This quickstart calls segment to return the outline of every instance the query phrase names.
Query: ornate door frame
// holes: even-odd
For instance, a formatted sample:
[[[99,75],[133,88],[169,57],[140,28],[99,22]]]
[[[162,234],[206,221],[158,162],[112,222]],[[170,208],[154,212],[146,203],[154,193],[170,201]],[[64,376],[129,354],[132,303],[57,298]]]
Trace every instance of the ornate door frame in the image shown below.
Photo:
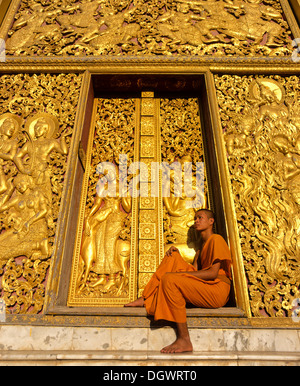
[[[214,193],[218,192],[217,197],[214,201],[214,209],[218,216],[219,229],[229,243],[232,251],[234,283],[237,307],[242,310],[246,316],[250,316],[250,309],[242,256],[239,242],[239,238],[235,221],[234,207],[230,191],[230,183],[224,146],[218,113],[218,108],[212,73],[206,69],[189,72],[186,67],[184,74],[180,75],[181,79],[192,77],[200,82],[200,86],[197,91],[202,90],[199,96],[202,101],[202,124],[205,128],[204,132],[205,142],[210,155],[209,159],[206,159],[212,177],[217,183],[219,190],[214,188]],[[72,171],[66,184],[70,187],[69,198],[65,203],[64,215],[65,231],[61,234],[58,243],[60,249],[56,254],[52,265],[48,283],[46,302],[46,314],[80,314],[84,313],[93,314],[99,314],[99,307],[67,307],[68,285],[71,272],[72,249],[75,244],[76,223],[78,218],[78,210],[73,208],[78,208],[81,182],[84,174],[81,160],[73,153],[70,167]],[[78,130],[75,141],[79,149],[79,141],[85,152],[87,150],[88,138],[88,130],[90,126],[94,98],[98,96],[97,82],[101,84],[98,77],[102,80],[106,78],[119,77],[119,80],[127,78],[128,74],[101,73],[97,72],[92,74],[86,71],[84,78],[77,118],[78,122]],[[149,73],[132,76],[149,82]],[[152,79],[161,77],[166,77],[166,74],[151,74]],[[169,78],[176,79],[173,74],[169,73]]]

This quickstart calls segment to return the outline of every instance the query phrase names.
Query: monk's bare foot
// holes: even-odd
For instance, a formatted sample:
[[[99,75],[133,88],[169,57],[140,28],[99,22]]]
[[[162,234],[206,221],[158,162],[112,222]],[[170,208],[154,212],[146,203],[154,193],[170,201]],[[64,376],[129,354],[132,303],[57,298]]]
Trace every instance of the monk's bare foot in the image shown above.
[[[191,342],[189,338],[178,338],[174,343],[168,346],[164,347],[161,351],[161,353],[176,353],[191,352],[193,351],[193,347]]]
[[[134,301],[124,305],[124,307],[143,307],[144,305],[144,298],[142,297],[140,298],[139,298]]]

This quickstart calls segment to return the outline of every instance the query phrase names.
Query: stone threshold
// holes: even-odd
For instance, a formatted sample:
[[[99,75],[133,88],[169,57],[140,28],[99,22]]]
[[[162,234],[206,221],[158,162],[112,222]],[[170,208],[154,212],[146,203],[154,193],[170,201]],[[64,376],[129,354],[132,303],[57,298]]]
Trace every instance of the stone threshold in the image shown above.
[[[101,327],[105,328],[109,327],[113,328],[124,327],[132,328],[155,327],[170,325],[165,321],[154,321],[153,317],[147,315],[145,308],[129,307],[75,307],[57,306],[54,308],[48,309],[45,314],[32,315],[30,314],[7,314],[5,322],[0,325],[24,325],[47,326],[80,326]],[[217,309],[187,308],[187,320],[189,328],[219,328],[223,327],[242,328],[246,326],[251,327],[251,325],[243,310],[235,307],[225,307]]]
[[[108,316],[106,315],[115,316],[137,316],[146,317],[147,315],[146,309],[142,307],[73,307],[55,307],[55,315],[86,315]],[[199,308],[192,307],[186,309],[187,317],[245,317],[245,313],[241,309],[234,307],[224,307],[216,309],[211,309]]]
[[[158,366],[219,365],[291,365],[300,366],[300,353],[280,352],[199,352],[176,354],[163,354],[158,351],[57,351],[40,351],[36,350],[24,351],[8,351],[0,351],[0,365],[36,365],[83,365],[116,366],[121,365]]]

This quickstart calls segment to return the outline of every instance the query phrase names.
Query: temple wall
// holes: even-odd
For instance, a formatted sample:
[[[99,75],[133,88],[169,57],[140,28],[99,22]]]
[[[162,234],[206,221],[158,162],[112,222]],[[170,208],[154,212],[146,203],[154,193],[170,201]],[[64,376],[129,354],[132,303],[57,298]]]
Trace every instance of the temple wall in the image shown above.
[[[177,241],[175,227],[167,228],[165,221],[171,222],[159,198],[156,205],[149,201],[133,201],[130,210],[118,214],[124,232],[117,234],[122,256],[130,250],[131,272],[127,273],[128,261],[124,258],[124,271],[112,280],[103,267],[91,273],[86,282],[96,284],[97,291],[77,281],[84,268],[80,258],[76,264],[71,250],[80,236],[85,216],[92,207],[92,193],[87,193],[87,205],[81,195],[88,152],[88,139],[92,119],[108,121],[106,111],[110,112],[111,127],[107,126],[110,134],[115,126],[121,144],[114,150],[115,137],[105,136],[108,145],[102,144],[99,161],[105,161],[105,155],[112,154],[110,161],[115,161],[116,154],[126,152],[131,160],[170,161],[171,146],[163,143],[168,134],[176,142],[178,131],[188,128],[186,137],[175,146],[176,160],[187,152],[195,158],[192,130],[198,125],[203,134],[203,160],[209,167],[206,185],[209,206],[221,213],[219,224],[227,238],[233,255],[234,299],[226,316],[218,316],[221,327],[250,327],[299,328],[299,205],[300,170],[299,59],[295,39],[300,36],[298,23],[287,0],[255,1],[133,1],[129,0],[109,1],[43,1],[11,0],[0,29],[0,38],[4,39],[6,58],[0,65],[0,294],[6,305],[5,324],[32,323],[47,325],[56,318],[60,323],[73,324],[82,317],[90,319],[99,314],[99,306],[121,306],[116,299],[132,297],[141,290],[159,262],[165,245]],[[171,110],[175,114],[177,127],[160,135],[158,121],[164,114],[166,122]],[[210,326],[216,314],[201,316],[190,316],[193,328]],[[106,309],[97,319],[97,324],[109,318],[114,327],[122,324],[120,315]],[[164,102],[173,95],[178,99],[194,98],[188,107]],[[124,97],[131,106],[116,102],[115,107],[109,106],[105,100],[111,100],[110,89],[118,99]],[[148,101],[161,98],[160,106],[145,113]],[[195,100],[199,100],[201,121],[196,122]],[[100,97],[103,101],[98,110],[93,112],[93,102]],[[140,145],[140,151],[135,147],[126,147],[126,138]],[[138,327],[144,316],[138,316],[129,325]],[[1,0],[0,9],[4,15],[8,2]],[[121,104],[126,118],[116,116]],[[129,118],[134,108],[139,112],[138,118]],[[129,94],[141,102],[129,103]],[[188,112],[180,122],[180,109]],[[154,97],[143,96],[143,92],[154,92]],[[87,305],[80,303],[79,297],[88,299]],[[90,159],[95,159],[95,150],[91,150]],[[74,296],[68,297],[73,284]],[[237,321],[235,308],[241,311]],[[99,142],[104,133],[99,129]],[[179,148],[189,141],[184,151]],[[79,160],[78,148],[83,149]],[[111,280],[111,287],[103,284]]]

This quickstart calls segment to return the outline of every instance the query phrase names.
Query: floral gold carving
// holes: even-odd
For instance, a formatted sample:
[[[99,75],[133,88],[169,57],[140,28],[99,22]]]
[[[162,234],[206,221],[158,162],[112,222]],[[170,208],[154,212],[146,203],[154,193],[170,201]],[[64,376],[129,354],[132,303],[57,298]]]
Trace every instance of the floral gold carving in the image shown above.
[[[153,272],[155,271],[156,261],[156,255],[139,255],[139,271],[142,272]]]
[[[154,133],[154,117],[151,117],[145,116],[141,118],[141,135],[153,135]]]
[[[155,223],[141,223],[139,229],[139,238],[141,239],[145,239],[149,240],[153,239],[153,241],[156,237],[156,230]]]
[[[153,197],[140,197],[140,208],[143,209],[155,209],[155,198]]]
[[[145,136],[141,137],[141,157],[145,157],[152,158],[154,157],[154,138],[152,137]]]

